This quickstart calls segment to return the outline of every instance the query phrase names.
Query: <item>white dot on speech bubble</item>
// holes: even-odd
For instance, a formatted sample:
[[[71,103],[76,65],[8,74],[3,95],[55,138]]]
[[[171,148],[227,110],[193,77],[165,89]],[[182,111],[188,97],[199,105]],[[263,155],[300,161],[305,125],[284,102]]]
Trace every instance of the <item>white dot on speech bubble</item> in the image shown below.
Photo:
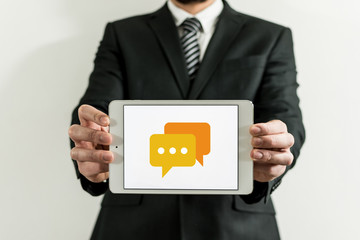
[[[164,154],[165,150],[165,149],[161,147],[159,148],[158,149],[158,153],[160,154]]]
[[[183,154],[187,154],[188,150],[187,148],[183,147],[181,150],[182,155]]]
[[[176,150],[173,146],[172,149],[171,147],[169,151],[170,153],[171,154],[175,154],[176,152]]]

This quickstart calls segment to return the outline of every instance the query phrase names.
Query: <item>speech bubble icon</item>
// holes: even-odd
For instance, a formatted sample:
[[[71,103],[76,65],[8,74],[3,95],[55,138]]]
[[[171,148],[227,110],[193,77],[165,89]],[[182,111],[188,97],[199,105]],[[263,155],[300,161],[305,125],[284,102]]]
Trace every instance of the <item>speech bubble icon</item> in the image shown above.
[[[196,139],[196,158],[198,162],[202,165],[203,165],[203,155],[206,155],[210,153],[210,125],[207,123],[167,123],[165,126],[164,133],[167,134],[191,134],[195,135]]]
[[[192,134],[155,134],[150,136],[150,164],[155,167],[162,167],[162,176],[163,178],[172,167],[190,167],[195,165],[196,151],[196,137]]]

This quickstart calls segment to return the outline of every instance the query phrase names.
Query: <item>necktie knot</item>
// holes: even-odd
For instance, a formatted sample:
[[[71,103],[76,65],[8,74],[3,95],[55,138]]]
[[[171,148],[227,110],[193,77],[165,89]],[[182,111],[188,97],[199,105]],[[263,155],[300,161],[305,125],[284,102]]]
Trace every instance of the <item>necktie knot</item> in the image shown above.
[[[197,32],[202,30],[202,27],[200,21],[196,18],[187,18],[182,24],[185,33],[188,32]]]

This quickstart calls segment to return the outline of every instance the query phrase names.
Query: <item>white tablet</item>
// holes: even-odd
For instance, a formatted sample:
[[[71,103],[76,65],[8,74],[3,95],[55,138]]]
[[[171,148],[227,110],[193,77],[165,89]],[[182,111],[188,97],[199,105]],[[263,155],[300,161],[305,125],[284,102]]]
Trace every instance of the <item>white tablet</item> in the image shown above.
[[[115,160],[110,165],[110,190],[114,193],[169,194],[248,194],[252,192],[253,186],[253,163],[250,157],[251,145],[251,136],[248,129],[253,123],[253,104],[246,100],[115,100],[109,104],[110,130],[113,137],[113,142],[109,149],[115,154]]]

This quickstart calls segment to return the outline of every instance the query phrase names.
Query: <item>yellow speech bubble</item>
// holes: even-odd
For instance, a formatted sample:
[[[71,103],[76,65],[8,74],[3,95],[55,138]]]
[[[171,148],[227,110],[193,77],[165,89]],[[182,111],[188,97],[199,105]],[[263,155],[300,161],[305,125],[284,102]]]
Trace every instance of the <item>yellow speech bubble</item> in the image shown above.
[[[150,164],[155,167],[162,167],[162,176],[163,178],[172,167],[190,167],[195,165],[196,159],[196,137],[192,134],[155,134],[150,136]]]

